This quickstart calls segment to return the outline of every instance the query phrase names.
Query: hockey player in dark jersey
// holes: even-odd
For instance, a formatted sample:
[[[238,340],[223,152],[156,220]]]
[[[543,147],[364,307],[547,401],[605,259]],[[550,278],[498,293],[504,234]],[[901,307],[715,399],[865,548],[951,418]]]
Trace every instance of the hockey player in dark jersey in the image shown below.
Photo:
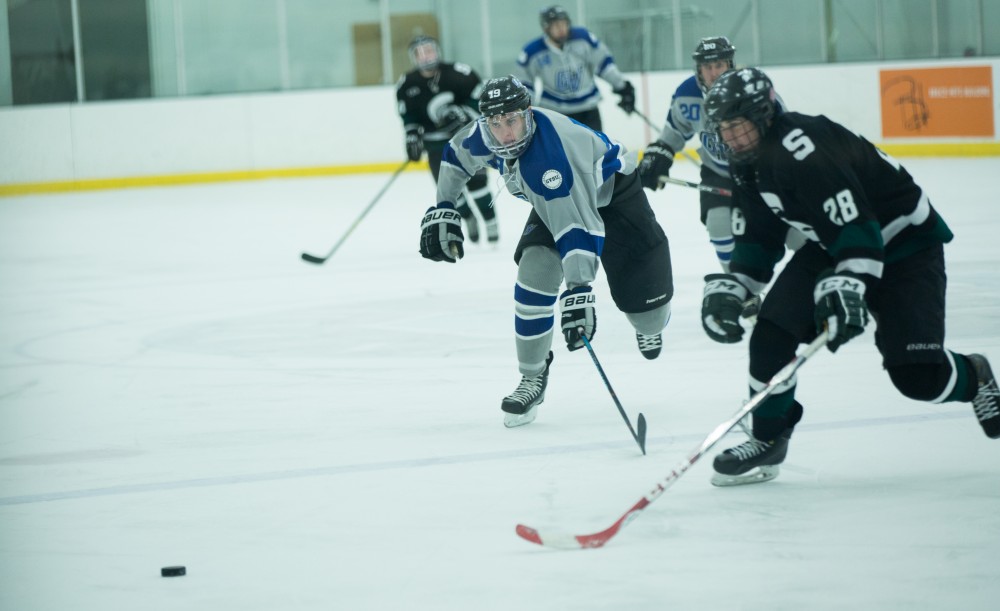
[[[602,131],[602,122],[598,106],[601,96],[596,85],[595,76],[608,82],[619,97],[619,105],[627,114],[635,111],[635,89],[619,70],[607,46],[584,27],[573,27],[568,13],[562,6],[549,6],[540,12],[540,23],[545,35],[527,43],[518,58],[514,76],[530,86],[538,78],[543,86],[536,106],[558,111],[598,131]]]
[[[404,75],[397,84],[396,93],[399,113],[404,123],[406,153],[410,161],[418,161],[426,150],[431,171],[436,181],[439,173],[443,148],[449,139],[462,127],[478,116],[477,104],[481,79],[468,64],[441,62],[439,45],[434,38],[419,35],[409,44],[409,54],[415,69]],[[499,237],[496,215],[486,173],[484,170],[469,180],[467,188],[485,224],[488,242],[497,242]],[[457,210],[465,221],[471,242],[479,242],[478,222],[463,192],[456,200]]]
[[[605,136],[556,112],[530,107],[530,92],[513,75],[485,82],[479,105],[482,117],[456,135],[445,149],[438,189],[438,205],[430,209],[422,220],[420,252],[427,259],[457,263],[463,254],[461,225],[452,203],[466,181],[482,168],[491,167],[500,172],[510,193],[533,206],[513,257],[519,268],[514,289],[516,350],[522,379],[516,390],[501,401],[507,427],[531,423],[544,396],[548,378],[553,331],[558,329],[554,308],[560,303],[562,332],[570,351],[584,347],[583,336],[592,339],[596,330],[595,296],[591,288],[600,265],[604,266],[612,298],[635,329],[639,350],[648,360],[659,356],[663,331],[669,319],[673,286],[668,239],[655,217],[636,174],[636,156]]]
[[[729,273],[707,275],[702,310],[704,328],[710,338],[723,343],[739,342],[744,332],[737,319],[741,302],[748,293],[759,293],[772,279],[774,267],[783,256],[786,227],[796,227],[808,240],[785,265],[765,298],[749,342],[749,382],[753,394],[794,357],[797,346],[826,332],[831,352],[862,332],[871,317],[876,323],[875,343],[892,384],[907,398],[930,402],[969,402],[987,436],[1000,439],[1000,399],[995,378],[984,355],[964,355],[944,348],[946,279],[943,246],[953,238],[951,231],[904,167],[863,138],[827,118],[783,111],[775,105],[772,82],[760,69],[748,68],[728,72],[717,80],[705,98],[706,113],[727,146],[742,217],[733,223],[736,242]],[[793,429],[804,411],[795,398],[796,382],[794,378],[771,394],[752,414],[751,440],[717,455],[714,462],[717,486],[771,480],[785,457]]]

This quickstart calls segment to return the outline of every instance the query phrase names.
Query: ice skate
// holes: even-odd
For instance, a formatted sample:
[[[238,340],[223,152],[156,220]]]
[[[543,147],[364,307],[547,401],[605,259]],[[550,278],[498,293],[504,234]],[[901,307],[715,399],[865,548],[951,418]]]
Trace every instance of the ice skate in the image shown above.
[[[978,391],[972,402],[975,413],[987,436],[994,439],[1000,438],[1000,390],[987,359],[983,355],[972,354],[967,357],[972,364],[975,372],[978,384]]]
[[[773,441],[762,441],[752,437],[747,442],[726,450],[714,458],[714,468],[716,472],[711,481],[713,485],[722,487],[765,482],[774,479],[780,472],[779,465],[785,458],[792,429],[787,429]]]
[[[496,244],[499,239],[499,233],[497,220],[494,218],[485,221],[487,235],[487,239],[490,244]]]
[[[473,243],[479,243],[480,235],[478,221],[474,215],[470,215],[469,217],[463,217],[466,225],[468,239]]]
[[[534,376],[522,376],[521,381],[515,391],[503,399],[501,409],[505,412],[504,425],[508,428],[513,428],[531,423],[536,418],[538,406],[543,402],[547,381],[549,366],[554,358],[551,350],[546,360],[545,368],[541,374]]]
[[[662,346],[662,334],[652,335],[647,335],[636,333],[636,338],[640,352],[646,359],[651,360],[656,359],[660,354]]]

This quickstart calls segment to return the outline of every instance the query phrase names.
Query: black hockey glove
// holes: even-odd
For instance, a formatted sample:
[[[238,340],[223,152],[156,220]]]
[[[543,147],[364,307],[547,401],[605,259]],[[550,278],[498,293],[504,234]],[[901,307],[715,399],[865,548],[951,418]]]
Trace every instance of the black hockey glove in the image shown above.
[[[635,110],[635,91],[633,86],[629,81],[625,81],[625,85],[620,89],[613,92],[621,97],[617,105],[621,108],[628,114],[632,114]]]
[[[739,321],[743,305],[749,293],[746,287],[729,274],[710,274],[705,277],[706,283],[703,296],[702,313],[703,328],[712,340],[722,343],[736,343],[741,341],[744,331]]]
[[[646,147],[642,160],[638,167],[641,182],[643,187],[654,191],[663,187],[659,179],[668,175],[674,159],[675,152],[662,141],[657,140]]]
[[[577,350],[585,346],[581,337],[581,328],[587,339],[591,342],[596,331],[596,295],[593,294],[590,286],[581,286],[563,292],[560,297],[561,323],[563,333],[570,351]]]
[[[814,300],[816,305],[814,315],[818,332],[826,332],[828,337],[827,348],[832,352],[851,339],[861,334],[869,319],[868,310],[864,297],[866,286],[864,281],[850,274],[835,274],[829,270],[820,275],[814,289]]]
[[[405,146],[407,157],[412,162],[419,161],[424,151],[422,136],[422,128],[418,127],[412,127],[406,130]]]
[[[421,227],[420,252],[423,257],[435,261],[456,262],[464,256],[464,237],[461,225],[461,217],[451,202],[443,202],[434,207],[429,208],[422,220]]]

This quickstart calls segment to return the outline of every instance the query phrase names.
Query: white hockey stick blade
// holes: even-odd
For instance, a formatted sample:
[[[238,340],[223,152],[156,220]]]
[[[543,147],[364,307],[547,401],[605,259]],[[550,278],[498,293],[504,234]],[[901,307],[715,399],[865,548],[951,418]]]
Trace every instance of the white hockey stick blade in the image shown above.
[[[780,469],[778,465],[771,466],[761,466],[753,469],[745,474],[737,475],[728,475],[715,473],[711,479],[711,484],[718,487],[728,487],[766,482],[774,479],[779,475]]]

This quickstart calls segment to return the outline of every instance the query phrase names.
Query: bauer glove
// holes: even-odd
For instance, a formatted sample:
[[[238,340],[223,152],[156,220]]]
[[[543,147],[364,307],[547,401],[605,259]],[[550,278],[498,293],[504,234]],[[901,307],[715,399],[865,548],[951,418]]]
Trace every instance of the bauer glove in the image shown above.
[[[814,289],[814,300],[816,305],[814,315],[818,333],[827,333],[828,339],[827,346],[831,352],[835,352],[843,344],[862,333],[869,319],[867,306],[864,297],[866,286],[864,281],[850,274],[836,274],[828,270],[819,276]]]
[[[675,154],[673,150],[662,141],[657,140],[646,147],[642,160],[638,167],[641,182],[643,187],[654,191],[663,187],[659,178],[668,176]]]
[[[436,261],[456,262],[464,256],[464,237],[461,225],[461,217],[451,202],[444,202],[428,209],[421,222],[420,254],[425,258]]]
[[[580,286],[563,292],[560,297],[561,326],[569,350],[573,351],[584,347],[581,331],[587,337],[588,341],[592,340],[596,330],[596,295],[593,294],[590,286]]]
[[[712,340],[722,343],[736,343],[741,341],[744,331],[739,321],[743,305],[749,292],[734,276],[727,274],[710,274],[705,277],[706,284],[704,290],[702,309],[702,318],[703,328]]]

